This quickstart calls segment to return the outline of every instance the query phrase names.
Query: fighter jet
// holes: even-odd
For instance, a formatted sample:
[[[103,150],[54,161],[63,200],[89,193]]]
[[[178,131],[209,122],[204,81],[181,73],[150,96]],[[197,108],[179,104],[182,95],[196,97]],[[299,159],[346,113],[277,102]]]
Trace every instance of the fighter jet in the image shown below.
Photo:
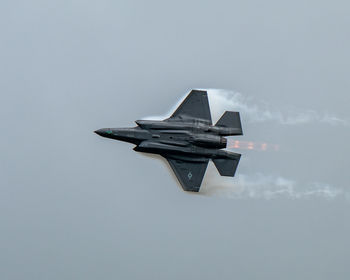
[[[169,118],[162,120],[139,120],[135,121],[138,126],[129,128],[105,128],[94,131],[99,135],[103,137],[135,144],[134,150],[138,152],[158,154],[165,158],[169,163],[184,191],[197,192],[199,191],[209,160],[212,160],[221,176],[234,176],[240,159],[241,155],[236,153],[230,152],[222,149],[226,148],[227,140],[224,136],[239,135],[243,135],[239,112],[226,111],[214,126],[212,122],[208,99],[207,92],[202,90],[192,90],[181,104]]]

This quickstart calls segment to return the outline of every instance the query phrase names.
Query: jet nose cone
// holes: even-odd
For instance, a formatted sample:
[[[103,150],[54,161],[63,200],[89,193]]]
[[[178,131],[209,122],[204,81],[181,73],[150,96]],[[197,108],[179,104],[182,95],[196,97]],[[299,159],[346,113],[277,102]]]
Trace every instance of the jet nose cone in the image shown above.
[[[101,136],[104,134],[104,129],[99,129],[93,132]]]
[[[103,129],[99,129],[95,131],[94,132],[99,135],[103,137],[107,137],[111,135],[112,133],[111,129],[105,128],[101,128]]]

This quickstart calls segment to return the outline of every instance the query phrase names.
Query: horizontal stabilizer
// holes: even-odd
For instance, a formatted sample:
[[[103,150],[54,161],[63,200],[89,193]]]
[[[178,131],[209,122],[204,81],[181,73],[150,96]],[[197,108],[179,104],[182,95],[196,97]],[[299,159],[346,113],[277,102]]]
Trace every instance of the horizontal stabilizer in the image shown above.
[[[241,131],[241,134],[243,134],[242,131],[241,121],[239,112],[226,111],[218,121],[215,126],[222,127],[226,128],[237,129],[237,131]]]
[[[221,176],[228,176],[233,177],[235,174],[239,161],[240,158],[236,159],[213,159],[213,161],[215,165]]]

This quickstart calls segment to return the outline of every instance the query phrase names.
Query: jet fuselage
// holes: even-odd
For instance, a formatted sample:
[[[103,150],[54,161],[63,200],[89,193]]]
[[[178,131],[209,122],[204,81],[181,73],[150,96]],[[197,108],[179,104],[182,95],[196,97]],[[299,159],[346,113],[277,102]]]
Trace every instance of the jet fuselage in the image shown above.
[[[97,134],[104,137],[131,143],[137,145],[134,150],[141,152],[160,154],[168,153],[185,154],[189,155],[194,154],[201,157],[211,158],[222,157],[227,157],[229,153],[225,151],[218,151],[226,147],[228,140],[221,135],[226,135],[229,129],[212,126],[200,121],[185,121],[180,122],[172,121],[163,121],[139,120],[135,122],[139,125],[131,128],[104,128],[96,131]],[[232,129],[231,134],[238,133],[236,129]]]

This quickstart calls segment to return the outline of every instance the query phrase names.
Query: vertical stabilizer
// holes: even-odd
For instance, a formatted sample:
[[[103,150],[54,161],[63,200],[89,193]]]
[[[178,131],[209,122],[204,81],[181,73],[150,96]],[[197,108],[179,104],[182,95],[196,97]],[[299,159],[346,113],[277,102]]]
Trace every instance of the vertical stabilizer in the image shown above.
[[[239,112],[226,111],[218,121],[215,125],[216,127],[220,127],[234,130],[235,131],[234,135],[241,135],[243,134],[240,116]]]
[[[222,158],[217,159],[213,159],[213,161],[217,169],[221,176],[228,176],[232,177],[234,176],[240,159],[240,155],[235,159],[220,159]]]

